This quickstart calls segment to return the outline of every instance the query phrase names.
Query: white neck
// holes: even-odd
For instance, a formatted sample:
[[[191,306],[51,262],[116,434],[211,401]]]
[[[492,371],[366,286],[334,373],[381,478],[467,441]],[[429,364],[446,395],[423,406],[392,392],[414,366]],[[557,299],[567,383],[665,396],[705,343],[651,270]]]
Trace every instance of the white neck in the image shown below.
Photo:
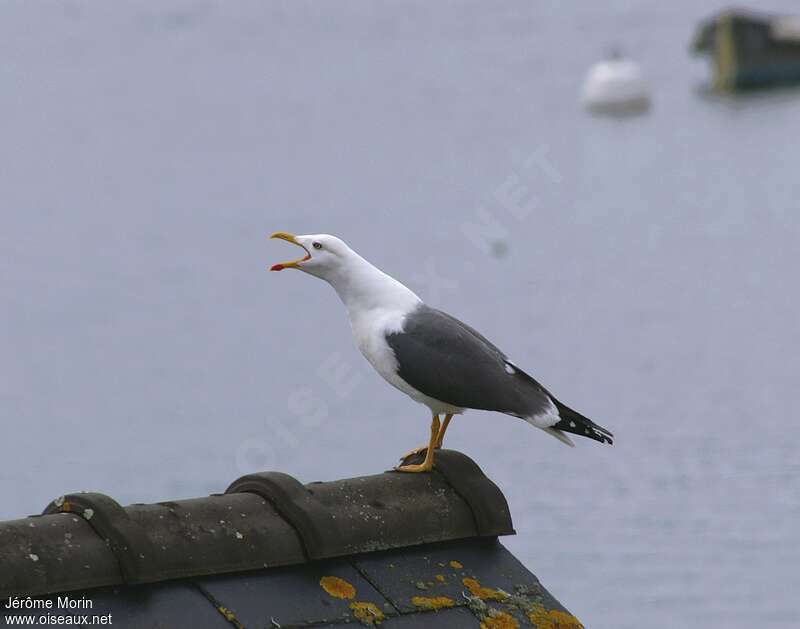
[[[337,272],[325,278],[334,288],[347,309],[351,322],[366,312],[380,310],[406,313],[421,303],[421,299],[404,285],[371,264],[356,253],[351,251],[346,264]]]

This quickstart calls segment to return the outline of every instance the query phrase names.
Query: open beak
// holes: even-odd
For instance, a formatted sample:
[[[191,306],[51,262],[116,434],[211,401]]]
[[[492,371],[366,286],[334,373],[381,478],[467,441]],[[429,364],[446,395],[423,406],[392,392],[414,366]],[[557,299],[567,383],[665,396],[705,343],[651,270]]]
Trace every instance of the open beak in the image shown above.
[[[292,261],[283,262],[274,265],[269,269],[272,271],[280,271],[287,268],[299,268],[300,264],[305,261],[310,260],[311,256],[308,250],[298,241],[294,235],[286,232],[275,232],[269,237],[272,239],[281,239],[289,242],[303,248],[306,254],[303,258]]]

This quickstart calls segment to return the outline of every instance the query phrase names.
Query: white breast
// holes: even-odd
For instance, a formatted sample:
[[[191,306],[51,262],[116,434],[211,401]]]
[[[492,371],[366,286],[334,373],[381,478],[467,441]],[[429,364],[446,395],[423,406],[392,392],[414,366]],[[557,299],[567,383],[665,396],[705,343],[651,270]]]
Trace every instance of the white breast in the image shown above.
[[[393,351],[386,341],[386,335],[402,331],[406,316],[422,303],[419,297],[401,283],[378,269],[351,251],[347,262],[338,273],[326,278],[331,284],[346,307],[356,345],[367,360],[386,381],[416,401],[426,405],[435,413],[459,413],[463,410],[427,396],[413,388],[398,375],[398,363]]]
[[[388,311],[380,312],[372,311],[368,317],[362,316],[351,317],[351,327],[356,345],[367,360],[386,381],[416,401],[429,407],[433,413],[439,414],[446,413],[460,413],[464,410],[428,396],[417,390],[402,379],[398,374],[398,364],[394,352],[386,341],[386,334],[402,332],[406,312]]]

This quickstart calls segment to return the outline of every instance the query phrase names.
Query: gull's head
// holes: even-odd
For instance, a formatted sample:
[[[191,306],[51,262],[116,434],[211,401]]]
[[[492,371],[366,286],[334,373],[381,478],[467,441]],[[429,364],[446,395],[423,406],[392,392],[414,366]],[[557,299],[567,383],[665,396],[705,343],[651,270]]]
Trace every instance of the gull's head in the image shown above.
[[[325,234],[309,235],[295,235],[285,232],[275,232],[269,238],[284,240],[300,247],[304,250],[304,256],[295,260],[279,263],[272,266],[270,271],[280,271],[286,269],[297,269],[323,279],[329,280],[358,256],[338,237]]]

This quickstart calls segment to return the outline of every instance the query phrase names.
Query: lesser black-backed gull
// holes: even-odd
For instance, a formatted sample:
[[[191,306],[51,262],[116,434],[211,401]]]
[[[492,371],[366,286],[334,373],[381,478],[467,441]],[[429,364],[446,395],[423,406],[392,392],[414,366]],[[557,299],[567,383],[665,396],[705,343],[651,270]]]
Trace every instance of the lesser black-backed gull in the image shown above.
[[[500,350],[474,329],[448,314],[427,305],[412,291],[368,262],[339,239],[330,235],[295,235],[277,231],[270,237],[285,240],[303,248],[306,255],[300,259],[273,265],[270,270],[298,269],[330,283],[346,307],[355,341],[360,351],[381,376],[398,389],[430,409],[432,420],[429,440],[422,463],[397,467],[402,472],[420,472],[432,470],[435,449],[442,446],[444,435],[453,416],[469,409],[491,410],[520,418],[552,435],[567,445],[574,445],[565,432],[612,444],[613,436],[609,431],[561,403],[540,384],[516,365]]]

